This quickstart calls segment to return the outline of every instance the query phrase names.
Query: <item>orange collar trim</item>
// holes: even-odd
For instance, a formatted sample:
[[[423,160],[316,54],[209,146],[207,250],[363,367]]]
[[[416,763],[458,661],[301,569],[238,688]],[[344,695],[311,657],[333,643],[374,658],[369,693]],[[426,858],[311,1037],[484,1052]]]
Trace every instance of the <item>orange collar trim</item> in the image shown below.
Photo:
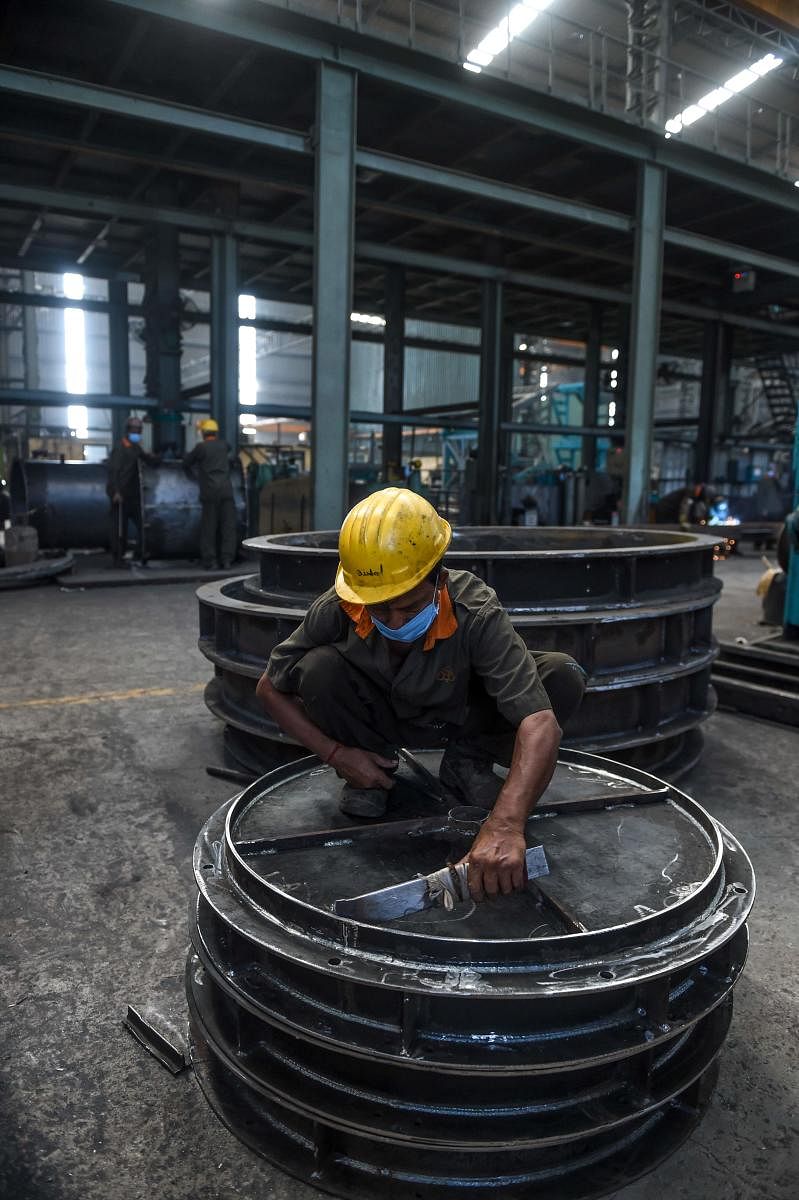
[[[444,640],[452,636],[458,628],[458,624],[449,595],[448,589],[445,585],[440,591],[439,610],[426,635],[422,650],[427,651],[433,648],[437,640]],[[340,606],[353,622],[356,634],[363,639],[367,638],[375,627],[366,606],[339,600]]]

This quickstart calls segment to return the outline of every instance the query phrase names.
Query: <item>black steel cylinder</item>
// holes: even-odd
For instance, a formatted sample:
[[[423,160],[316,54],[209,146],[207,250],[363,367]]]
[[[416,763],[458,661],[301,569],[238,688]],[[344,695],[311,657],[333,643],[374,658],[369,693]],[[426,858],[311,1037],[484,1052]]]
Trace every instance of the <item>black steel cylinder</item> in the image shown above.
[[[200,543],[201,506],[198,484],[188,477],[181,462],[165,461],[155,467],[140,463],[140,498],[143,523],[143,543],[148,558],[199,558]],[[238,520],[237,542],[245,536],[247,515],[244,476],[241,468],[238,464],[231,477]]]
[[[12,518],[26,520],[38,530],[40,548],[102,548],[108,546],[110,535],[109,499],[106,492],[107,468],[104,464],[39,460],[17,461],[12,464],[11,481]],[[139,500],[143,531],[143,551],[148,558],[199,558],[201,507],[198,484],[188,477],[180,461],[166,461],[154,467],[139,463]],[[246,505],[244,475],[239,465],[231,475],[239,524],[239,540],[246,534]]]
[[[643,773],[567,750],[527,830],[528,845],[543,844],[551,872],[520,893],[477,906],[469,902],[385,922],[377,915],[358,921],[337,916],[333,901],[428,873],[467,854],[475,831],[445,804],[423,795],[401,766],[396,786],[394,821],[371,827],[351,822],[337,810],[340,781],[314,758],[281,768],[259,780],[211,817],[196,844],[194,864],[198,889],[187,974],[193,1060],[199,1080],[216,1112],[242,1140],[284,1169],[333,1194],[361,1199],[424,1200],[445,1196],[549,1200],[596,1196],[624,1185],[671,1152],[699,1120],[715,1081],[715,1061],[731,1021],[732,989],[744,965],[747,943],[745,920],[755,893],[750,862],[738,842],[690,798]]]
[[[12,465],[10,484],[12,519],[26,521],[37,529],[41,549],[70,548],[103,548],[109,544],[109,501],[105,491],[107,472],[104,465],[78,462],[60,462],[36,459],[27,461],[15,460]]]
[[[563,651],[574,656],[588,674],[588,689],[580,713],[564,731],[566,746],[593,751],[630,751],[655,745],[667,754],[709,716],[716,704],[709,673],[717,650],[712,634],[712,609],[722,585],[713,575],[713,538],[645,529],[538,528],[457,528],[445,562],[453,569],[466,568],[495,588],[519,633],[531,649]],[[297,627],[312,599],[332,585],[338,558],[335,531],[250,538],[246,547],[259,556],[259,575],[199,588],[200,649],[215,665],[215,677],[209,684],[205,699],[213,712],[242,734],[264,740],[264,764],[274,765],[273,751],[286,743],[255,699],[255,686],[273,648]]]

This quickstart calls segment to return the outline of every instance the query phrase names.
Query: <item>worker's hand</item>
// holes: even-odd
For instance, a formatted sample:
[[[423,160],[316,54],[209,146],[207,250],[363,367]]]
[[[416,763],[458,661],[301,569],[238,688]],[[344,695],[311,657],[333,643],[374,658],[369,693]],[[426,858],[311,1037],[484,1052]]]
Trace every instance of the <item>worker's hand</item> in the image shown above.
[[[527,881],[525,856],[526,840],[518,825],[496,817],[492,813],[484,822],[464,861],[468,861],[468,883],[472,898],[477,901],[524,889]]]
[[[114,504],[122,504],[122,495],[118,492],[114,492],[112,499]]]
[[[397,767],[397,762],[379,755],[373,752],[353,747],[342,746],[335,754],[332,764],[337,774],[353,787],[360,789],[378,788],[387,790],[393,788],[395,782],[392,776],[386,773],[385,768],[393,769]]]

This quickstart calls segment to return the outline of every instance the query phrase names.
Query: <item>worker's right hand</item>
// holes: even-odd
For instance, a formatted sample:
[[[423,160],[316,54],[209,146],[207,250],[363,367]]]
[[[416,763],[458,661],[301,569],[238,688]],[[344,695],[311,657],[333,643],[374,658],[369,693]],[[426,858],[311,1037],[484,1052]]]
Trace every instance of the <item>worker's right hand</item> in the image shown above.
[[[396,760],[386,758],[373,752],[354,747],[341,746],[336,752],[332,764],[337,774],[353,787],[360,789],[378,788],[387,790],[393,788],[395,781],[383,768],[394,769],[397,765]]]
[[[115,492],[112,497],[113,503],[118,504],[122,504],[122,496],[120,492]]]

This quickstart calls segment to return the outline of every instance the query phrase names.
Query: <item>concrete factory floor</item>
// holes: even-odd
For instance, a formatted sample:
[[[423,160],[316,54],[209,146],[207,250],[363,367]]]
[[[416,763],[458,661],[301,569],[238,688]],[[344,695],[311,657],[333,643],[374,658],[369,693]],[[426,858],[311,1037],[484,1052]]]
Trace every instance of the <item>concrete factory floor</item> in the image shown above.
[[[232,785],[206,776],[205,764],[222,762],[222,729],[203,706],[202,689],[211,669],[196,648],[197,612],[193,586],[184,585],[64,593],[51,584],[0,595],[0,763],[3,861],[0,927],[0,1196],[9,1200],[268,1200],[308,1200],[320,1194],[284,1175],[246,1150],[216,1121],[190,1070],[174,1078],[135,1042],[122,1025],[128,1002],[161,1015],[179,1028],[185,1018],[182,991],[193,841],[206,816],[234,791]],[[738,835],[754,861],[760,889],[751,921],[752,948],[748,967],[737,989],[733,1026],[722,1056],[721,1080],[707,1117],[684,1147],[653,1174],[616,1193],[621,1200],[793,1200],[799,1195],[799,976],[795,951],[799,918],[797,807],[799,737],[795,730],[722,712],[708,722],[703,759],[681,785]],[[754,585],[761,570],[759,556],[751,554],[718,565],[727,587],[718,610],[717,632],[726,637],[761,635]]]

